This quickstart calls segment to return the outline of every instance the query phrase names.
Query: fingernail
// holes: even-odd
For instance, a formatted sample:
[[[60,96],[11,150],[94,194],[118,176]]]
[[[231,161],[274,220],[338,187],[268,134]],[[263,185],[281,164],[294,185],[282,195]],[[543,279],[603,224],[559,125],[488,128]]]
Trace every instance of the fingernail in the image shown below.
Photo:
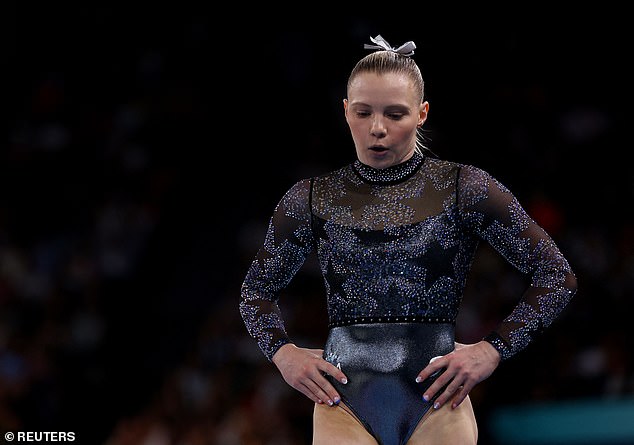
[[[338,396],[334,398],[334,402],[337,406],[340,402],[340,399]]]
[[[333,405],[333,401],[332,400],[328,400],[328,402],[327,402],[329,406],[332,406]]]
[[[415,383],[420,383],[422,380],[420,376],[417,376],[415,380],[417,382]]]
[[[348,382],[347,378],[343,377],[345,378],[342,378],[341,380],[343,384],[347,384]]]
[[[433,406],[434,409],[439,409],[440,405],[440,403],[439,402],[435,402]]]
[[[427,403],[430,399],[429,395],[425,394],[424,393],[423,398]]]
[[[452,409],[455,409],[457,406],[457,404],[455,403],[452,404]]]

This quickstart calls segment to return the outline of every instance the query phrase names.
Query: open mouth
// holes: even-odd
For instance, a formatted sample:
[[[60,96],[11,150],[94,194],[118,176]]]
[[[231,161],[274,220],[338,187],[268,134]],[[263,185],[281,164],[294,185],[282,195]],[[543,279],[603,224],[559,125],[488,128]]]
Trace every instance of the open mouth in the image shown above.
[[[388,149],[387,147],[383,146],[376,145],[374,146],[369,147],[369,150],[379,153],[382,153],[387,151]]]

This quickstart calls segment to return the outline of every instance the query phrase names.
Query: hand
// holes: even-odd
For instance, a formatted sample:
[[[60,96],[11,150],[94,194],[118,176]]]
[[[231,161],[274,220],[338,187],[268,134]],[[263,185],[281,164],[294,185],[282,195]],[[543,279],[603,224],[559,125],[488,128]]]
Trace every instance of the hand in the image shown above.
[[[499,352],[488,342],[482,341],[475,344],[468,345],[457,343],[455,350],[448,354],[431,361],[419,374],[415,381],[421,382],[439,370],[445,369],[424,394],[425,400],[430,400],[447,385],[445,389],[435,401],[434,408],[438,410],[445,402],[452,401],[452,408],[456,408],[464,400],[475,385],[489,377],[497,367],[501,360]]]
[[[314,402],[319,404],[326,403],[331,406],[336,405],[340,402],[340,396],[328,380],[324,376],[325,372],[343,383],[347,383],[347,379],[344,373],[338,368],[322,358],[323,350],[300,348],[291,343],[282,346],[271,359],[277,367],[288,384],[308,397]]]

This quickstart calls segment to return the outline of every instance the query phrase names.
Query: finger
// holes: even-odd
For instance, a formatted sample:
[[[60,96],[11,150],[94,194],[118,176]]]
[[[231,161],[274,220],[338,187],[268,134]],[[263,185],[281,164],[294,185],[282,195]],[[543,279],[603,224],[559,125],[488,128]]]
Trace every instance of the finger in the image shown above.
[[[451,382],[455,375],[449,373],[445,371],[428,387],[423,395],[423,399],[426,401],[430,401]]]
[[[442,370],[442,367],[433,365],[429,365],[420,371],[415,380],[418,384],[424,381],[433,375]]]
[[[466,385],[462,385],[455,394],[452,400],[452,409],[454,409],[460,405],[465,399],[469,393],[471,389],[467,389]]]
[[[313,394],[320,400],[330,406],[336,405],[340,402],[340,398],[337,392],[324,377],[320,375],[315,378],[320,380],[318,384],[315,380],[307,379],[304,383]]]
[[[456,394],[463,386],[454,379],[447,385],[445,389],[438,397],[435,401],[433,406],[435,409],[439,409],[442,406],[449,400],[453,398]]]
[[[317,357],[322,358],[323,356],[323,349],[309,349],[307,350],[316,355]]]
[[[331,381],[325,378],[324,375],[320,374],[314,378],[315,383],[327,394],[331,397],[330,398],[336,406],[340,402],[341,398],[338,392],[335,387],[331,383]],[[345,375],[343,378],[345,379]]]
[[[329,362],[324,360],[324,364],[322,368],[321,368],[323,372],[330,375],[342,383],[347,385],[347,376],[343,372],[340,367],[338,367]]]
[[[419,383],[423,381],[437,373],[442,370],[446,365],[444,360],[440,360],[444,357],[438,356],[431,359],[429,364],[418,374],[416,378],[416,382]]]
[[[312,390],[302,383],[300,383],[296,388],[303,394],[315,403],[320,404],[324,404],[323,400],[316,396]]]

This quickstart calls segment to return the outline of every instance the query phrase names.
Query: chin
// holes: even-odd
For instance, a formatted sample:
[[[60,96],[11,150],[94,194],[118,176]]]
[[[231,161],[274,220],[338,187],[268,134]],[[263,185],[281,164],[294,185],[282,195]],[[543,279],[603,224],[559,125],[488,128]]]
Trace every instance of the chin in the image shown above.
[[[381,154],[377,155],[378,154],[369,154],[367,157],[366,155],[364,163],[369,166],[377,169],[381,169],[389,167],[394,164],[394,157],[387,153],[385,155]]]

